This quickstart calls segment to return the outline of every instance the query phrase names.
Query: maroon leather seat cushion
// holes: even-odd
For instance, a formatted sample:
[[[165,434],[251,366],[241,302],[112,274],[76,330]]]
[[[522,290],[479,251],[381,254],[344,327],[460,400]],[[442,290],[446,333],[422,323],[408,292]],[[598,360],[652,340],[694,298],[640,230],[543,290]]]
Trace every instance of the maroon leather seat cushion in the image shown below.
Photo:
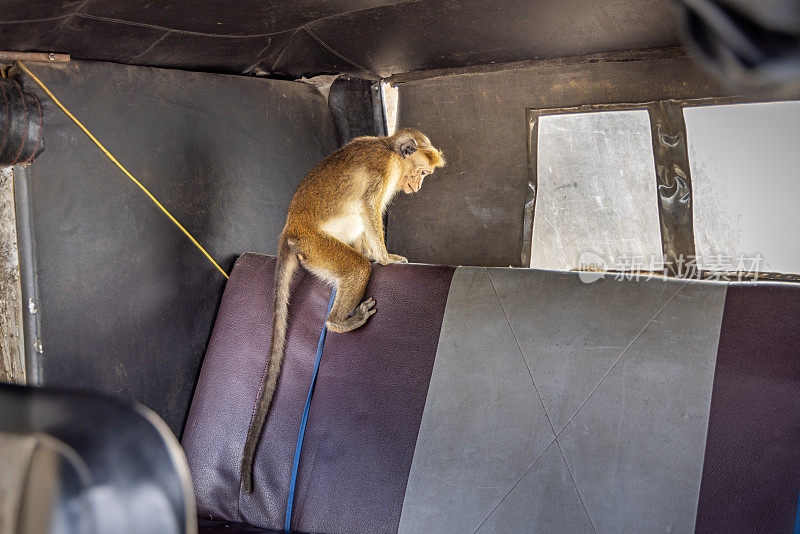
[[[297,481],[292,528],[303,532],[396,532],[436,350],[453,268],[417,265],[375,266],[365,295],[375,297],[378,311],[363,328],[344,334],[328,333],[311,408]],[[239,474],[243,447],[264,372],[271,333],[274,257],[246,253],[238,260],[226,288],[198,382],[182,441],[192,471],[199,517],[230,521],[274,529],[283,529],[291,469],[300,420],[311,377],[318,339],[324,322],[331,288],[300,268],[294,281],[284,367],[255,459],[253,495],[240,492]]]

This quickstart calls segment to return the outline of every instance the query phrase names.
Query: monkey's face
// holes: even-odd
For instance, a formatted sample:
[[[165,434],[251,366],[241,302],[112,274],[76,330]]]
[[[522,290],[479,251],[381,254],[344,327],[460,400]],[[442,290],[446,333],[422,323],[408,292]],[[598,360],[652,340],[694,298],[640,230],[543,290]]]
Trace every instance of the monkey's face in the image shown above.
[[[429,174],[433,173],[433,168],[419,168],[407,175],[403,185],[403,189],[406,194],[417,192],[421,189],[424,178]]]
[[[428,146],[420,146],[411,154],[406,158],[410,168],[405,176],[402,184],[403,190],[406,194],[418,192],[421,188],[425,177],[433,173],[437,167],[443,166],[445,162],[443,157],[441,151],[431,146],[428,141]]]

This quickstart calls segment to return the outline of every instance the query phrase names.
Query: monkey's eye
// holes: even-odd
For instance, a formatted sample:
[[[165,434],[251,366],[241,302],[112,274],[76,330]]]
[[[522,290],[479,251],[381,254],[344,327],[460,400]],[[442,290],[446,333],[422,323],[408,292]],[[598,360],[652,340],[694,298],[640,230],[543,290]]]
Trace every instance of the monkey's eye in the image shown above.
[[[421,176],[424,177],[429,174],[429,172],[424,170],[421,171]]]

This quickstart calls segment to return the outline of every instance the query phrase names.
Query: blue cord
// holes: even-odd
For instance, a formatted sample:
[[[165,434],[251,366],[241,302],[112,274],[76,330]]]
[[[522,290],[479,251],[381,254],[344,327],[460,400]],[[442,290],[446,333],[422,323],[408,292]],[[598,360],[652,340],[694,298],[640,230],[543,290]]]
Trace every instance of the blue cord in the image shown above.
[[[798,505],[796,513],[793,531],[793,534],[800,534],[800,497],[798,500]]]
[[[291,477],[285,521],[284,532],[290,532],[293,503],[297,475],[298,471],[300,456],[310,408],[310,404],[312,397],[323,350],[327,329],[326,323],[332,307],[336,293],[335,288],[331,295],[326,316],[326,322],[323,327],[318,343],[313,373],[312,378],[300,424]]]

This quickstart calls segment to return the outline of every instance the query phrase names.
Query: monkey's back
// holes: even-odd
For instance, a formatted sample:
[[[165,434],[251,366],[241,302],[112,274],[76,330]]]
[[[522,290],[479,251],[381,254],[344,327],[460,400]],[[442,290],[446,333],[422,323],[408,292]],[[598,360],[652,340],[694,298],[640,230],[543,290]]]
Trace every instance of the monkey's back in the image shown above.
[[[329,155],[309,171],[297,189],[290,203],[283,235],[299,238],[311,228],[316,228],[342,211],[346,205],[372,195],[381,195],[385,186],[385,169],[400,165],[400,158],[382,138],[374,137],[359,137]]]

